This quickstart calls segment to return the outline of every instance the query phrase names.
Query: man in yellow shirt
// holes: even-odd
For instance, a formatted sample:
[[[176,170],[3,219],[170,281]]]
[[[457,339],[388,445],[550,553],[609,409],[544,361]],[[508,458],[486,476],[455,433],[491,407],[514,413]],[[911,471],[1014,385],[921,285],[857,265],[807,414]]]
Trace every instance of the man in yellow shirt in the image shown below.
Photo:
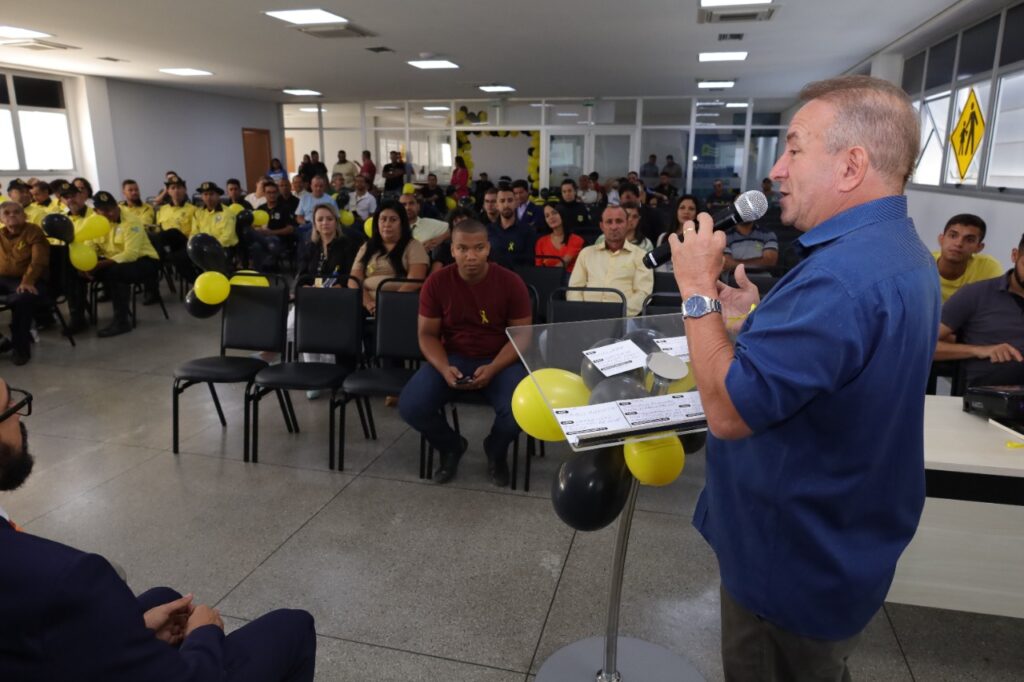
[[[966,284],[1001,276],[1006,270],[996,258],[980,253],[983,249],[986,232],[986,223],[978,216],[971,214],[959,214],[950,218],[938,240],[941,251],[933,252],[939,273],[943,303]]]
[[[24,208],[26,216],[28,222],[34,224],[41,226],[44,218],[48,215],[63,212],[63,207],[60,201],[51,197],[50,187],[48,183],[42,181],[38,181],[32,185],[31,192],[33,202]]]
[[[32,200],[30,192],[30,186],[24,181],[19,178],[15,178],[8,183],[8,200],[18,202],[25,208],[31,204]]]
[[[143,225],[151,225],[155,224],[155,215],[153,207],[142,201],[139,187],[136,181],[132,179],[125,179],[122,183],[122,192],[125,200],[119,204],[123,212],[136,219]]]
[[[145,227],[135,218],[123,211],[112,194],[101,190],[92,197],[95,213],[107,218],[112,227],[105,237],[88,243],[95,247],[100,258],[95,268],[87,274],[85,278],[103,282],[109,290],[114,310],[114,318],[112,324],[97,331],[98,337],[108,337],[130,332],[132,328],[129,312],[131,286],[135,283],[144,283],[148,288],[155,285],[159,267],[159,255],[149,240]]]
[[[235,214],[227,211],[221,201],[224,191],[213,182],[208,181],[201,184],[198,189],[202,196],[203,206],[196,211],[193,233],[204,233],[213,235],[221,245],[227,248],[235,246],[238,242],[235,226]]]
[[[602,214],[600,227],[604,237],[603,243],[584,248],[579,254],[569,282],[570,287],[597,287],[618,289],[626,296],[627,315],[634,316],[641,312],[643,302],[653,291],[653,272],[642,264],[642,259],[646,251],[626,239],[628,224],[626,212],[621,206],[607,206]],[[568,292],[567,299],[600,302],[619,302],[618,297],[604,292],[594,293]]]

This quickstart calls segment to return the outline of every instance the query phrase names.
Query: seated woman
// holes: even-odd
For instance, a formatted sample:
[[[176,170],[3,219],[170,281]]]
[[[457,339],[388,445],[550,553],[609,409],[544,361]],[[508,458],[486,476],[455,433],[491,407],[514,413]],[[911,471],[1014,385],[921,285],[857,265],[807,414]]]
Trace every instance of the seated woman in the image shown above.
[[[583,239],[578,235],[572,233],[571,224],[566,209],[559,205],[546,204],[543,209],[545,221],[551,233],[541,237],[535,242],[536,265],[543,267],[557,267],[556,258],[560,260],[568,272],[572,272],[577,257],[585,245]]]
[[[375,314],[377,289],[384,280],[397,278],[425,280],[430,260],[421,243],[413,239],[407,213],[398,201],[384,201],[373,218],[371,238],[360,249],[355,258],[348,287],[362,289],[364,307],[370,316]],[[417,291],[421,285],[417,283],[407,283],[399,286],[398,291]]]
[[[668,227],[657,239],[657,245],[661,245],[671,234],[675,233],[682,239],[686,221],[695,221],[700,209],[699,201],[695,195],[685,194],[678,197],[675,202]],[[672,272],[672,264],[670,260],[656,269],[657,271]]]
[[[330,278],[335,280],[334,286],[345,287],[360,245],[340,230],[337,210],[332,204],[320,204],[313,210],[313,229],[310,242],[303,245],[299,253],[296,280],[296,286],[304,286],[317,285],[317,280],[323,281]]]

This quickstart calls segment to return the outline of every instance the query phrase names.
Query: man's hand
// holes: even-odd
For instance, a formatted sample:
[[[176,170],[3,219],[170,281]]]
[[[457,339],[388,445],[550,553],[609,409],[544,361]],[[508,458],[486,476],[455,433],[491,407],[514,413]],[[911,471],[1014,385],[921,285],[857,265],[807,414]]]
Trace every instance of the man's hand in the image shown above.
[[[1014,361],[1019,362],[1024,361],[1024,356],[1013,346],[1007,343],[986,346],[979,346],[975,348],[977,359],[987,359],[994,363],[1001,363]]]
[[[200,605],[194,607],[188,618],[185,628],[184,636],[187,637],[196,629],[208,625],[215,625],[222,630],[224,629],[224,624],[217,610],[205,605]]]
[[[488,363],[477,368],[474,374],[473,379],[472,388],[481,389],[487,386],[492,380],[497,373],[492,363]]]
[[[186,628],[193,610],[192,604],[193,594],[188,594],[179,599],[153,608],[145,612],[144,619],[147,628],[153,630],[156,638],[169,644],[174,645],[180,644],[186,634]]]
[[[726,323],[727,330],[731,333],[736,333],[742,325],[754,306],[756,306],[760,299],[759,291],[756,285],[751,282],[746,274],[744,265],[740,264],[735,271],[735,277],[738,287],[731,287],[718,280],[716,283],[719,299],[722,305],[722,313]]]
[[[675,233],[669,237],[672,253],[673,268],[677,284],[684,300],[692,294],[711,295],[717,291],[716,283],[722,271],[724,259],[724,250],[726,241],[724,232],[714,232],[713,227],[713,219],[706,213],[702,213],[697,216],[697,225],[692,221],[687,221],[684,226],[683,241]]]
[[[16,289],[16,293],[29,293],[34,295],[38,295],[38,289],[33,285],[22,282]]]

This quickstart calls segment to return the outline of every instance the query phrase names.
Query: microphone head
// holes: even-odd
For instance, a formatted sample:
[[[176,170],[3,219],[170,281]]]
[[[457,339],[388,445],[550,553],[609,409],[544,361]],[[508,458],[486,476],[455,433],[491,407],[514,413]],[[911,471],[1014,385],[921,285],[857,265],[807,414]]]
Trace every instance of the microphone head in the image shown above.
[[[744,222],[752,222],[758,220],[764,216],[768,209],[768,202],[765,196],[761,191],[755,190],[750,190],[737,197],[734,203],[734,207],[736,212]]]

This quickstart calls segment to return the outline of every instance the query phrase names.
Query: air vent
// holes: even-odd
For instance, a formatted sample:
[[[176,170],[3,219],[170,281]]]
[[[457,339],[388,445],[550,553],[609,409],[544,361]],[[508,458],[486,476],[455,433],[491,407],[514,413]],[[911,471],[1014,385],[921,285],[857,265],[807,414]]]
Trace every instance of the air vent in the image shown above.
[[[386,46],[379,46],[375,47],[365,48],[374,53],[393,53],[396,51]]]
[[[337,24],[323,27],[313,26],[301,27],[296,30],[316,38],[329,39],[362,38],[369,37],[373,37],[376,35],[366,30],[349,23],[344,24]]]
[[[767,21],[774,15],[775,9],[770,8],[758,9],[743,8],[733,9],[702,9],[698,10],[698,23],[735,23],[761,21]]]
[[[718,42],[737,41],[741,41],[744,37],[744,33],[720,33],[718,36]]]
[[[73,50],[82,49],[77,47],[38,39],[30,39],[32,40],[6,41],[1,42],[4,47],[13,47],[36,51],[54,51]]]

